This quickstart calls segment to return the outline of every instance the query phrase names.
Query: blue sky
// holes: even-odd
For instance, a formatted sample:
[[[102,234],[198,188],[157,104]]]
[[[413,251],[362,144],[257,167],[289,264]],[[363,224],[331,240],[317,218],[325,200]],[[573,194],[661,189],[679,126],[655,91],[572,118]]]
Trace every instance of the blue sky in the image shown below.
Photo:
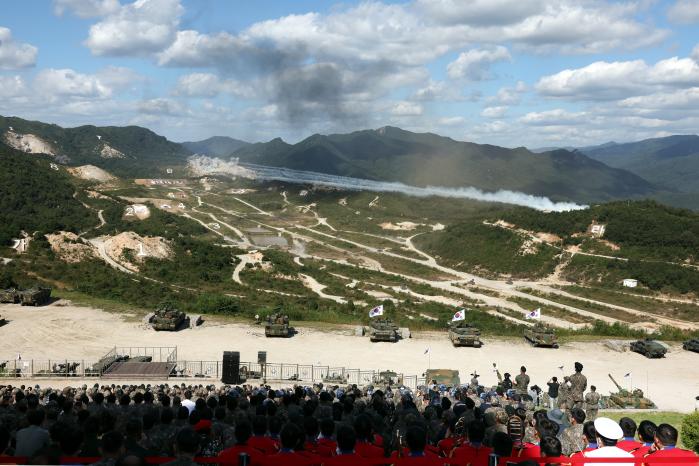
[[[431,131],[458,139],[513,147],[574,146],[696,132],[699,115],[699,0],[423,0],[384,2],[164,0],[39,0],[31,2],[4,2],[0,23],[0,113],[65,125],[143,125],[178,142],[223,134],[255,142],[280,136],[293,143],[314,133],[341,132],[392,125],[416,131]]]

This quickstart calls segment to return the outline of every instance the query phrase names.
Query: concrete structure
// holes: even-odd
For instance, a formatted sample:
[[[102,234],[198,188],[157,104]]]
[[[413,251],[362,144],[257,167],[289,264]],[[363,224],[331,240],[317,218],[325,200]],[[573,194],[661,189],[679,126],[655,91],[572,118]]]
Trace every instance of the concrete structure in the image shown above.
[[[624,287],[634,288],[637,287],[638,283],[639,282],[635,279],[624,279],[622,283]]]

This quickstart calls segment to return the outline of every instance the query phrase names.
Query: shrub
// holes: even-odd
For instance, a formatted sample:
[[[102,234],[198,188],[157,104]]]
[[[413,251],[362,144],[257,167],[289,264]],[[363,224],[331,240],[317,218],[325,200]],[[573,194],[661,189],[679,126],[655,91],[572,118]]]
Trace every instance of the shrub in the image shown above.
[[[699,412],[694,412],[694,413],[687,415],[682,422],[681,433],[681,439],[683,444],[686,448],[698,453],[699,453]]]

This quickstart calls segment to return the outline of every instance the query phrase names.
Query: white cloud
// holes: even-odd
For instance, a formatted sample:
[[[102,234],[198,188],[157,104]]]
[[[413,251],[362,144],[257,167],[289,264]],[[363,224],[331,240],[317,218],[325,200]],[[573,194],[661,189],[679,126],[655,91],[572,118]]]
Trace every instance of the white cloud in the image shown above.
[[[146,56],[161,51],[170,45],[175,38],[179,19],[184,10],[180,4],[179,0],[136,0],[135,2],[122,6],[114,12],[109,14],[101,21],[91,26],[86,44],[95,55],[118,56]]]
[[[503,87],[498,90],[497,94],[488,98],[487,101],[492,104],[509,105],[516,105],[520,103],[522,94],[527,91],[527,87],[523,81],[518,81],[514,87]]]
[[[399,102],[392,107],[390,113],[395,116],[418,116],[422,114],[423,110],[422,106],[416,103],[412,102],[403,101]]]
[[[529,0],[525,1],[515,0],[416,0],[417,7],[425,13],[441,23],[451,24],[496,25],[505,25],[519,22],[530,16],[543,13],[545,2],[541,0]]]
[[[536,85],[536,89],[540,94],[551,97],[560,97],[575,100],[616,100],[631,96],[650,93],[661,88],[699,85],[699,65],[693,59],[673,57],[658,62],[654,65],[648,65],[642,60],[638,60],[622,62],[596,62],[579,69],[567,69],[553,75],[542,77]]]
[[[484,108],[480,115],[487,118],[502,118],[506,113],[509,107],[505,106],[493,106]]]
[[[190,97],[213,97],[222,94],[229,94],[241,97],[251,98],[255,96],[255,91],[251,87],[233,79],[221,79],[217,75],[210,73],[193,73],[181,76],[178,80],[174,93],[178,95]]]
[[[87,18],[106,15],[114,13],[118,11],[120,7],[119,0],[54,0],[54,13],[61,17],[66,11],[70,11],[77,16],[83,18]]]
[[[490,78],[490,65],[498,62],[511,60],[511,56],[506,47],[498,46],[492,49],[474,49],[461,53],[456,60],[448,64],[447,69],[448,75],[453,79],[466,79],[472,81],[478,81]]]
[[[459,116],[456,116],[452,117],[443,117],[438,119],[438,124],[441,126],[458,126],[462,125],[466,123],[466,118]]]
[[[677,0],[675,4],[670,7],[668,11],[668,17],[672,22],[684,24],[699,23],[699,3],[695,0]]]
[[[692,60],[693,58],[695,62],[699,63],[699,44],[697,44],[694,48],[691,54]]]
[[[550,126],[577,124],[584,122],[586,115],[584,112],[571,112],[561,109],[555,109],[539,112],[530,112],[518,119],[519,121],[527,125]]]
[[[464,96],[460,92],[458,88],[451,83],[443,81],[435,81],[430,79],[427,85],[416,90],[412,97],[413,100],[422,101],[457,101],[464,100]]]
[[[25,84],[23,80],[20,76],[4,76],[0,75],[0,95],[3,99],[7,99],[19,97],[25,94],[27,90]]]
[[[0,27],[0,70],[8,70],[26,68],[34,66],[36,62],[36,58],[38,50],[36,47],[26,43],[21,43],[13,41],[11,30],[4,27]]]
[[[152,99],[144,100],[138,103],[138,112],[148,115],[163,115],[172,116],[184,113],[184,107],[178,102],[174,100],[165,98],[156,98]]]
[[[34,90],[39,93],[51,99],[57,99],[65,97],[70,97],[96,99],[103,99],[111,96],[113,90],[103,82],[95,75],[82,74],[70,69],[44,69],[37,74],[34,80]]]

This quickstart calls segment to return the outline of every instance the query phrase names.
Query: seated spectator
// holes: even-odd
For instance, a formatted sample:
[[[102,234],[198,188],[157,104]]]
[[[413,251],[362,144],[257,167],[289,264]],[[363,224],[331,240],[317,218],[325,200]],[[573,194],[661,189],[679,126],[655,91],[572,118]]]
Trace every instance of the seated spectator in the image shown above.
[[[492,448],[481,445],[485,435],[485,425],[479,420],[474,420],[468,426],[467,432],[469,441],[461,446],[454,449],[451,457],[458,465],[484,466],[488,466],[489,457],[492,452]]]
[[[375,445],[370,442],[370,439],[373,439],[373,433],[372,422],[370,416],[366,414],[361,414],[355,419],[354,426],[354,431],[356,434],[356,443],[355,450],[358,456],[366,458],[375,458],[384,456],[384,449]]]
[[[654,439],[654,447],[646,457],[646,461],[643,464],[647,466],[660,466],[661,464],[665,466],[676,466],[688,465],[691,463],[666,463],[652,462],[657,458],[698,458],[694,452],[676,447],[678,436],[678,431],[672,426],[668,424],[660,424],[657,428]]]
[[[119,432],[111,431],[106,433],[102,436],[100,448],[100,455],[102,459],[96,463],[92,466],[114,466],[118,458],[125,452],[124,447],[124,440],[122,435]]]
[[[642,446],[631,452],[637,458],[646,456],[650,451],[654,444],[657,427],[655,423],[647,420],[642,420],[638,427],[638,436],[642,443]]]
[[[48,431],[41,426],[45,418],[45,413],[43,409],[38,409],[27,414],[28,427],[21,429],[16,433],[16,443],[15,456],[26,457],[31,457],[41,449],[50,445],[50,436]]]
[[[562,455],[562,446],[560,441],[556,437],[548,436],[542,439],[540,443],[540,449],[542,457],[559,459]],[[543,463],[547,466],[555,466],[560,463]]]
[[[317,449],[316,454],[322,457],[329,457],[335,454],[337,448],[337,444],[333,437],[335,429],[335,424],[333,420],[329,418],[321,419],[319,426],[320,428],[320,434],[319,434],[316,446]]]
[[[594,450],[598,448],[597,440],[597,436],[593,421],[586,421],[583,426],[583,435],[586,442],[586,447],[582,451],[572,454],[570,458],[575,458],[577,459],[585,455],[584,453]]]
[[[200,449],[200,444],[198,435],[192,428],[186,427],[178,432],[176,439],[175,448],[176,458],[174,461],[166,463],[164,466],[196,466],[194,459]]]
[[[252,432],[250,424],[246,421],[241,421],[236,424],[234,434],[235,432],[236,444],[232,447],[228,448],[222,451],[219,456],[222,460],[236,465],[240,456],[244,454],[250,457],[250,466],[256,466],[260,464],[263,456],[260,451],[248,445],[248,442]]]
[[[267,418],[263,415],[256,415],[253,419],[252,424],[253,436],[248,441],[248,445],[256,449],[265,454],[272,454],[278,451],[277,445],[274,440],[267,436]]]
[[[623,417],[618,421],[623,433],[623,439],[617,442],[617,447],[625,451],[631,452],[643,446],[643,444],[635,439],[637,427],[635,421],[628,417]]]

